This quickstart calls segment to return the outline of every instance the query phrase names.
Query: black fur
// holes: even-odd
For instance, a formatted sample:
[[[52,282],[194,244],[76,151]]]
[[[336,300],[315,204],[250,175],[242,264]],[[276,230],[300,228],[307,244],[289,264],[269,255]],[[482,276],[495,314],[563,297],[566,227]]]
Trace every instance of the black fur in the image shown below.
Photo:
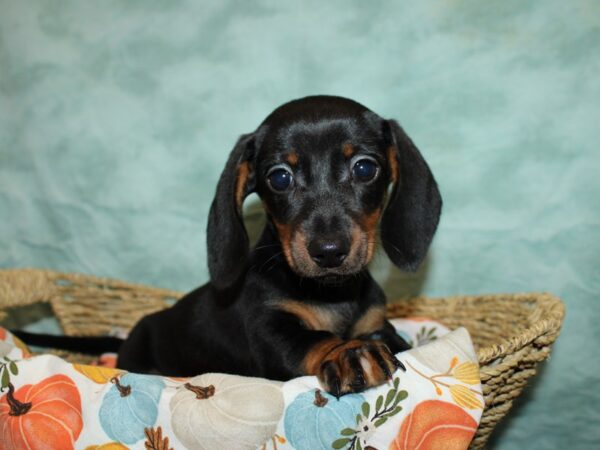
[[[240,137],[229,157],[224,170],[217,185],[216,194],[210,209],[208,220],[207,234],[208,266],[212,282],[219,288],[227,287],[240,277],[249,253],[248,247],[249,243],[248,236],[242,220],[240,208],[235,204],[235,192],[236,170],[242,162],[247,161],[252,158],[254,149],[254,136],[251,134]]]
[[[381,223],[381,235],[383,247],[389,257],[399,268],[409,271],[415,271],[424,258],[437,228],[441,211],[442,201],[436,182],[427,164],[414,144],[395,120],[388,120],[385,127],[389,128],[397,153],[399,165],[399,179],[393,189],[391,198]]]

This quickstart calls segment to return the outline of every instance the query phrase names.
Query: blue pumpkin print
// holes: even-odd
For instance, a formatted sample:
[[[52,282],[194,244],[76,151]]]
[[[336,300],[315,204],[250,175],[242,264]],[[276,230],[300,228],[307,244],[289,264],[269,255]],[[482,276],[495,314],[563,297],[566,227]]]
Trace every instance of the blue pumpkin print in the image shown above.
[[[347,427],[354,428],[356,424],[356,416],[361,413],[361,406],[365,400],[363,396],[359,394],[344,395],[338,399],[322,391],[318,392],[327,402],[315,402],[316,396],[316,389],[299,394],[287,408],[285,413],[284,422],[285,436],[294,448],[298,450],[331,450],[331,444],[340,437],[340,431]],[[323,405],[318,407],[317,403]]]
[[[166,385],[159,377],[140,375],[128,373],[111,380],[114,384],[104,396],[99,412],[99,419],[103,430],[112,440],[128,444],[132,444],[145,437],[144,428],[154,426],[158,415],[158,405],[162,391]]]

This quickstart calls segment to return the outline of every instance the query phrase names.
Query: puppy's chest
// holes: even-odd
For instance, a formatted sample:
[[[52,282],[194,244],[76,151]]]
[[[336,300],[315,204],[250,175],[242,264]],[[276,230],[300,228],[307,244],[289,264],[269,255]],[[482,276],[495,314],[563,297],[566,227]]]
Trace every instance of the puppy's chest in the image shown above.
[[[344,302],[328,304],[303,302],[294,300],[282,300],[276,304],[278,308],[296,316],[301,320],[306,328],[318,331],[328,331],[343,338],[351,338],[377,331],[383,327],[385,318],[385,311],[383,306],[373,306],[362,311],[357,302]]]

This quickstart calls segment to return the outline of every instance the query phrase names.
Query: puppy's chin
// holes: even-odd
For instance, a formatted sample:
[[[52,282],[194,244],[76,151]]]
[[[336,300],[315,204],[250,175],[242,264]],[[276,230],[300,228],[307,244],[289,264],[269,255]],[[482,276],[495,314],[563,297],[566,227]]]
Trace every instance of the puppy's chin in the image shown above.
[[[358,271],[358,272],[350,274],[341,274],[339,275],[335,274],[323,275],[325,276],[312,277],[311,279],[320,284],[327,286],[340,286],[350,279],[357,276],[362,271]]]

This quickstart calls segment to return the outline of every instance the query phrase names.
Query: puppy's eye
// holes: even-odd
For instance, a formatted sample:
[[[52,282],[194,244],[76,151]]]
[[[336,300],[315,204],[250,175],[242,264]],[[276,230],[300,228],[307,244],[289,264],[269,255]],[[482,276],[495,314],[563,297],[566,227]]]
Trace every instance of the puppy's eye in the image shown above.
[[[379,169],[378,164],[373,160],[369,158],[361,158],[356,161],[352,167],[352,171],[354,179],[361,182],[367,182],[372,180],[377,176]]]
[[[274,167],[269,173],[267,177],[268,181],[268,184],[273,191],[278,192],[283,192],[287,190],[292,184],[293,180],[293,176],[291,172],[287,169],[282,167]]]

